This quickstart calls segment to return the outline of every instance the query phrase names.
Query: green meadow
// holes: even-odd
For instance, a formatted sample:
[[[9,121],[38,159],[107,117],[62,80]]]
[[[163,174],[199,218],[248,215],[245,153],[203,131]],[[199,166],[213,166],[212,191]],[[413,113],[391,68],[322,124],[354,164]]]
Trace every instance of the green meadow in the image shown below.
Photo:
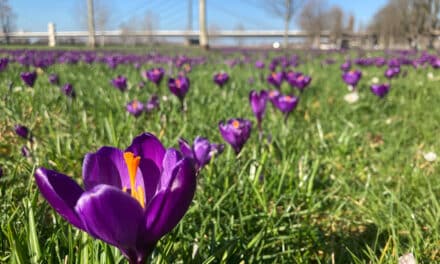
[[[84,155],[103,146],[127,147],[135,136],[143,132],[154,133],[165,146],[178,148],[178,139],[182,137],[191,142],[197,136],[207,137],[211,142],[226,144],[224,152],[212,160],[199,174],[196,193],[188,212],[177,226],[160,240],[148,263],[397,263],[399,256],[412,252],[419,263],[440,263],[440,159],[432,161],[426,158],[429,152],[440,154],[440,70],[426,67],[401,66],[406,73],[392,80],[389,94],[381,100],[369,90],[374,78],[378,78],[380,83],[388,82],[383,73],[386,68],[353,66],[364,74],[358,86],[359,100],[354,103],[345,102],[344,97],[349,92],[341,77],[340,65],[347,54],[315,54],[305,51],[291,51],[300,57],[300,64],[294,70],[312,76],[312,83],[300,94],[285,82],[280,89],[285,93],[294,93],[300,97],[298,106],[285,121],[283,115],[268,102],[263,124],[264,136],[259,139],[256,120],[250,107],[248,98],[250,90],[273,89],[266,80],[271,59],[284,53],[269,53],[264,70],[255,69],[254,61],[261,58],[260,53],[250,53],[251,62],[228,67],[223,60],[244,57],[242,53],[225,54],[219,51],[207,53],[190,50],[167,51],[163,55],[189,52],[187,56],[204,56],[208,59],[204,65],[194,65],[188,74],[191,84],[185,99],[186,111],[182,111],[178,100],[167,88],[167,74],[158,88],[147,80],[143,89],[137,86],[143,79],[139,72],[159,65],[176,76],[179,69],[166,63],[144,63],[138,70],[131,64],[120,64],[114,70],[102,63],[55,64],[39,70],[34,88],[26,87],[20,78],[20,73],[29,69],[12,61],[0,75],[0,165],[4,172],[0,180],[0,263],[65,263],[74,264],[97,263],[128,263],[118,250],[73,227],[53,210],[40,194],[34,179],[35,168],[43,166],[69,175],[82,185],[82,163]],[[218,127],[219,121],[238,117],[249,119],[253,124],[252,134],[239,155],[222,139]],[[135,98],[145,103],[154,93],[160,96],[160,108],[135,118],[126,111],[125,105]],[[60,87],[49,83],[49,73],[58,73],[61,84],[72,83],[77,97],[69,98],[60,91]],[[128,78],[128,90],[123,93],[109,83],[117,74]],[[17,124],[27,125],[33,137],[32,143],[16,135],[13,127]],[[222,70],[230,74],[230,80],[222,89],[213,82],[213,75]],[[22,145],[30,149],[30,157],[24,157],[21,153]],[[335,64],[321,64],[328,57],[335,59]],[[368,54],[364,56],[379,56],[383,53]],[[147,53],[139,50],[130,52]]]

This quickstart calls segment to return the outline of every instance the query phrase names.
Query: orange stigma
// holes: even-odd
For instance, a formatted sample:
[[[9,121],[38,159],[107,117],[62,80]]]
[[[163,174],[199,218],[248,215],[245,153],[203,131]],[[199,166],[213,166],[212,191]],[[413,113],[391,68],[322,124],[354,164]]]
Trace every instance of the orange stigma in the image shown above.
[[[139,202],[144,209],[145,205],[144,196],[144,191],[143,186],[138,186],[137,190],[136,187],[136,178],[137,170],[139,166],[140,162],[140,158],[139,156],[135,156],[132,152],[124,152],[124,159],[126,163],[129,175],[130,180],[131,196]]]
[[[139,102],[136,100],[135,99],[132,103],[132,107],[136,110],[137,110],[139,106]]]
[[[232,122],[232,126],[235,128],[239,128],[240,124],[240,122],[236,120],[235,120]]]
[[[290,102],[293,101],[293,97],[291,96],[286,96],[284,97],[286,101]]]
[[[305,78],[302,74],[301,76],[299,76],[297,80],[300,81],[301,81]]]

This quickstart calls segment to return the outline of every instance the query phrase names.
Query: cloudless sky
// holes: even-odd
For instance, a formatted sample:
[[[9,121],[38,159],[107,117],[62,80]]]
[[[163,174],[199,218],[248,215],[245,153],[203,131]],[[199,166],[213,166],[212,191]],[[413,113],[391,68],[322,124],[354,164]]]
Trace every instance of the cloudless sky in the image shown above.
[[[47,31],[47,22],[54,22],[58,31],[84,30],[86,27],[84,22],[87,0],[41,0],[37,1],[23,0],[8,0],[17,17],[16,22],[16,30],[33,31]],[[153,13],[158,22],[155,29],[186,29],[188,24],[188,0],[94,0],[105,4],[110,10],[108,30],[118,29],[121,23],[132,24],[137,21],[130,18],[137,17],[140,22],[148,11]],[[234,29],[240,24],[246,29],[283,29],[283,20],[266,11],[267,7],[262,0],[207,0],[207,20],[208,28],[227,29]],[[375,12],[385,4],[388,0],[327,0],[329,6],[338,5],[348,14],[354,14],[357,28],[361,22],[364,26],[370,22]],[[193,29],[198,29],[198,0],[193,0]],[[294,17],[291,24],[291,29],[298,29]]]

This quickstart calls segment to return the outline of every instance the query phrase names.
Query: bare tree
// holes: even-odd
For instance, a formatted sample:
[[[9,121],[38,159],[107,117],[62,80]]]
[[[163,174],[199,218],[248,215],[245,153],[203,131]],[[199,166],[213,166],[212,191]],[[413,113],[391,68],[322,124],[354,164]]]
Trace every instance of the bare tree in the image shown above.
[[[300,25],[301,29],[307,31],[313,37],[309,41],[313,42],[313,47],[318,47],[320,43],[320,38],[321,32],[325,29],[326,25],[326,19],[325,15],[327,11],[327,4],[325,0],[309,0],[302,8],[298,18],[298,24]]]
[[[107,30],[109,25],[111,14],[111,6],[107,3],[110,1],[100,0],[94,0],[93,3],[94,22],[96,31],[103,31]],[[73,12],[74,16],[79,21],[80,27],[85,29],[88,27],[87,6],[85,1],[79,1],[76,7],[76,12]],[[103,46],[105,45],[105,38],[102,34],[100,37],[100,45]]]
[[[15,15],[12,10],[11,6],[9,5],[8,0],[0,0],[0,20],[2,33],[4,34],[5,41],[8,45],[10,42],[9,34],[12,30],[14,25]]]
[[[150,10],[149,10],[145,13],[143,26],[142,30],[148,31],[147,32],[147,44],[148,42],[151,46],[155,40],[152,35],[152,32],[156,29],[158,28],[158,22],[159,20],[155,14]]]
[[[282,17],[284,22],[284,47],[287,48],[288,46],[288,37],[289,25],[296,12],[302,4],[304,0],[262,0],[265,5],[269,4],[269,8],[268,10],[273,14],[278,17]]]
[[[393,39],[398,38],[399,40],[403,37],[411,47],[418,48],[421,44],[422,39],[428,39],[429,43],[428,45],[432,45],[433,39],[432,32],[440,27],[439,17],[440,9],[440,0],[389,0],[388,4],[377,12],[369,29],[382,35],[384,39],[389,38]]]
[[[246,31],[245,30],[245,28],[243,24],[241,23],[239,23],[235,26],[235,30],[241,32]],[[236,41],[237,45],[238,46],[240,47],[244,45],[244,39],[241,37],[236,37]],[[243,33],[239,33],[241,34]]]

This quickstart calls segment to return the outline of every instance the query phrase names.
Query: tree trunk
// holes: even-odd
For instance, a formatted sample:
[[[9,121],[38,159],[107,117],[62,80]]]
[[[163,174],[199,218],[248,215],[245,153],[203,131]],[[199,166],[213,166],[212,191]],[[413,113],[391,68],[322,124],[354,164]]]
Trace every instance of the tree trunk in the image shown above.
[[[289,28],[289,21],[286,17],[285,19],[285,23],[284,36],[284,48],[287,49],[289,44],[288,36]]]

